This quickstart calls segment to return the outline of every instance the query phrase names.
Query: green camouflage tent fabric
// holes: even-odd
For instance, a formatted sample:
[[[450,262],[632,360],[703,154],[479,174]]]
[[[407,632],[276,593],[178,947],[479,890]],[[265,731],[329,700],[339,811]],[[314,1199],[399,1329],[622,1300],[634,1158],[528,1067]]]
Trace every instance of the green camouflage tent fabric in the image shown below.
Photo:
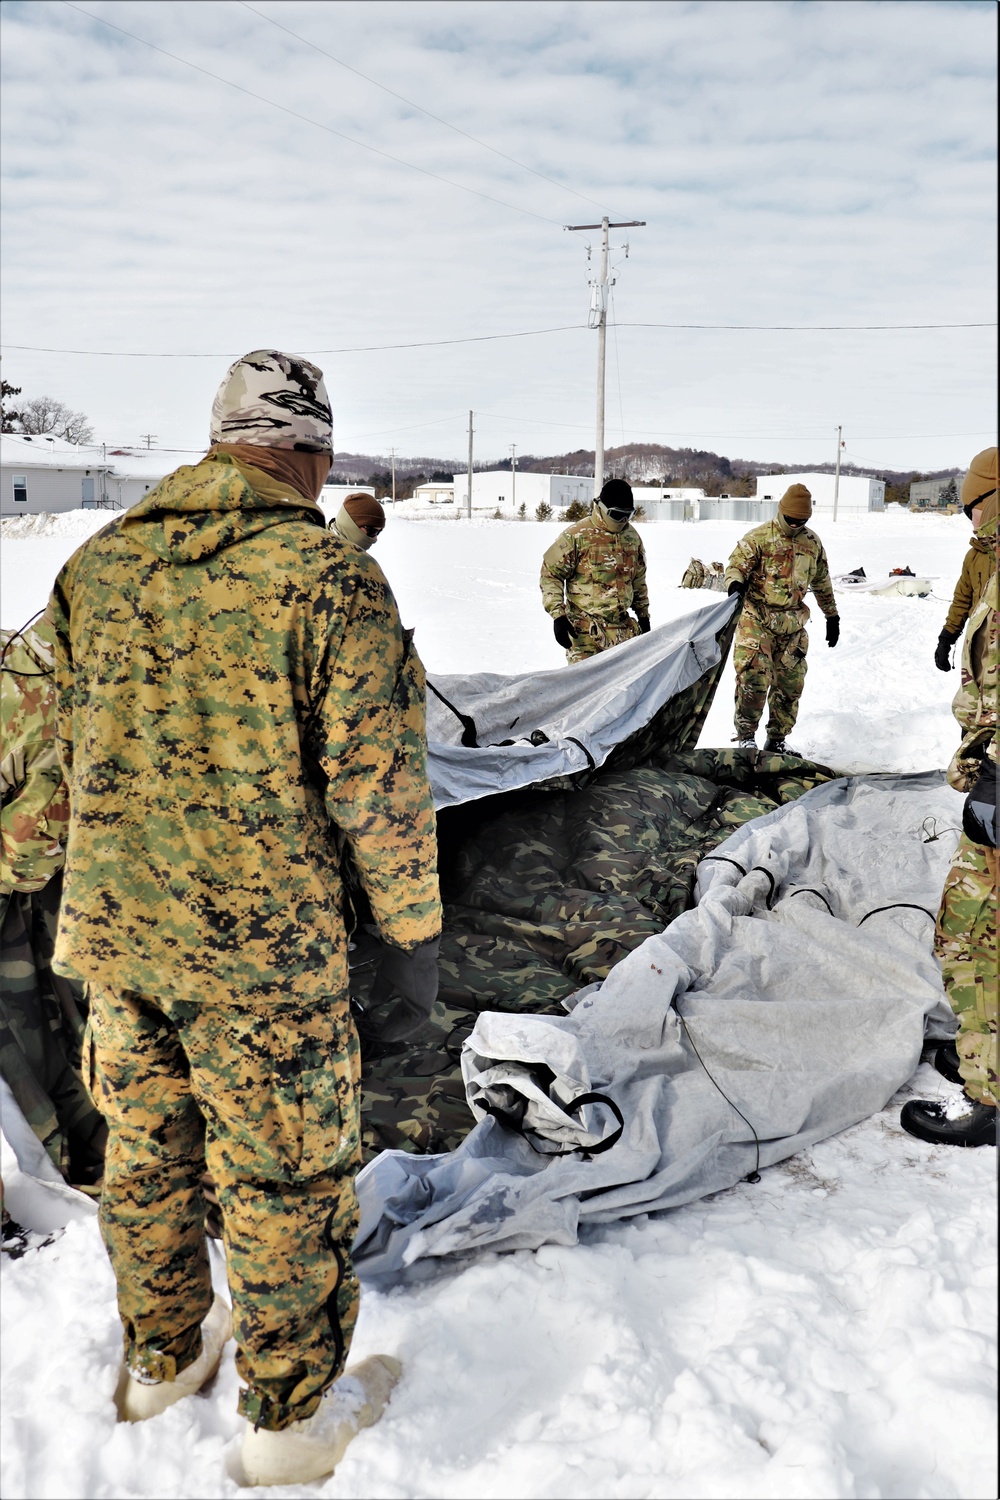
[[[719,634],[723,660],[663,706],[650,723],[617,746],[603,766],[441,812],[438,821],[444,924],[440,961],[441,989],[432,1017],[411,1046],[382,1052],[365,1011],[366,970],[357,968],[351,980],[363,1045],[362,1120],[365,1161],[388,1147],[420,1153],[450,1151],[473,1127],[460,1072],[460,1050],[481,1009],[562,1014],[561,1000],[585,984],[605,978],[612,966],[691,904],[698,862],[742,824],[835,777],[835,772],[790,756],[755,755],[734,749],[695,750],[734,632],[735,618]]]

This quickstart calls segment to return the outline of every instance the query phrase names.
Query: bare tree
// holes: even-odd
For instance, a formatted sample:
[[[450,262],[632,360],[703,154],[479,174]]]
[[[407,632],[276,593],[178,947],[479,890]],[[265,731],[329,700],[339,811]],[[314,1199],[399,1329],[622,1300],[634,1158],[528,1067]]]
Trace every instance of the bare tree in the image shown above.
[[[19,431],[32,435],[53,435],[73,444],[85,444],[93,439],[93,430],[89,425],[85,414],[73,411],[64,404],[49,396],[38,396],[22,402],[19,414]]]

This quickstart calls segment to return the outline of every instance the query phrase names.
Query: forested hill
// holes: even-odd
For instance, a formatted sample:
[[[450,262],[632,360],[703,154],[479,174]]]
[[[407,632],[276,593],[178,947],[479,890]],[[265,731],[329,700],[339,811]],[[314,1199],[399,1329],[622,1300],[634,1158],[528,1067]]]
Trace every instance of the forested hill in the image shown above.
[[[818,462],[793,465],[778,462],[764,463],[722,456],[710,451],[632,442],[605,452],[606,477],[622,477],[634,484],[656,484],[701,487],[709,496],[724,493],[736,496],[754,494],[756,476],[793,470],[833,473],[833,462]],[[464,472],[465,460],[430,457],[417,457],[396,460],[397,497],[402,498],[411,493],[414,486],[425,482],[450,480],[455,472]],[[334,463],[334,482],[373,484],[380,495],[390,488],[391,467],[387,457],[352,453],[336,453]],[[594,473],[594,451],[582,449],[555,455],[519,455],[516,465],[520,471],[564,473],[582,475]],[[886,481],[886,500],[908,501],[909,484],[915,479],[947,477],[962,470],[949,469],[926,472],[861,469],[848,463],[841,468],[844,474],[872,474]],[[501,460],[484,459],[475,463],[476,470],[510,469],[510,457]]]

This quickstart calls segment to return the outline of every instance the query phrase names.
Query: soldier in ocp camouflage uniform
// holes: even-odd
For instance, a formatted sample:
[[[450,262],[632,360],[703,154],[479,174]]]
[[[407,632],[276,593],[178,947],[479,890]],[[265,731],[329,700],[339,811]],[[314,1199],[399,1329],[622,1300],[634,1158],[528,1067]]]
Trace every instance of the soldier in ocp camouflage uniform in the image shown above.
[[[540,579],[544,609],[553,618],[555,639],[566,650],[568,664],[586,659],[650,629],[645,553],[641,540],[628,521],[635,507],[631,488],[623,479],[607,481],[589,516],[564,530],[544,555]]]
[[[3,756],[0,765],[2,852],[0,860],[0,1071],[23,1115],[55,1165],[73,1184],[90,1189],[102,1173],[106,1126],[86,1093],[78,1068],[85,1024],[82,985],[53,973],[51,965],[59,909],[69,802],[56,750],[56,696],[54,680],[54,637],[50,621],[46,617],[17,632],[1,631]]]
[[[743,605],[733,650],[736,675],[735,741],[740,748],[756,750],[756,730],[766,703],[769,709],[765,753],[785,753],[786,739],[795,724],[806,671],[808,609],[803,600],[811,588],[826,618],[826,637],[829,647],[838,644],[840,624],[824,548],[819,537],[805,525],[812,512],[811,494],[805,486],[795,484],[782,495],[777,518],[751,530],[735,547],[725,572],[727,591],[739,595]]]
[[[400,1004],[426,1014],[435,996],[440,921],[434,819],[426,766],[423,670],[377,563],[327,528],[316,500],[330,467],[332,420],[320,370],[303,360],[259,350],[234,364],[215,399],[208,457],[178,470],[72,556],[55,585],[60,752],[73,800],[57,967],[90,983],[92,1033],[84,1071],[111,1129],[100,1221],[117,1280],[126,1347],[118,1410],[132,1421],[156,1414],[212,1376],[229,1328],[225,1310],[213,1304],[204,1232],[201,1175],[208,1163],[221,1204],[243,1413],[255,1426],[244,1434],[243,1473],[249,1482],[302,1483],[331,1471],[348,1436],[320,1401],[343,1368],[359,1303],[350,1254],[358,1219],[353,1179],[359,1160],[357,1039],[350,1019],[340,858],[347,841],[380,933]],[[379,1414],[399,1366],[380,1357],[364,1362],[367,1421]]]
[[[940,1049],[934,1063],[944,1076],[964,1085],[964,1099],[956,1109],[935,1101],[911,1100],[902,1108],[901,1123],[909,1133],[930,1142],[970,1147],[996,1143],[997,1107],[1000,1103],[1000,1066],[998,1062],[998,876],[996,808],[1000,682],[1000,594],[995,567],[984,593],[969,618],[962,655],[962,682],[953,702],[953,713],[965,733],[948,769],[949,784],[967,794],[963,815],[963,832],[945,882],[935,933],[935,951],[940,961],[945,988],[959,1023],[955,1047]],[[962,503],[997,504],[997,449],[992,451],[992,487],[983,494],[984,480],[975,460],[962,485]]]

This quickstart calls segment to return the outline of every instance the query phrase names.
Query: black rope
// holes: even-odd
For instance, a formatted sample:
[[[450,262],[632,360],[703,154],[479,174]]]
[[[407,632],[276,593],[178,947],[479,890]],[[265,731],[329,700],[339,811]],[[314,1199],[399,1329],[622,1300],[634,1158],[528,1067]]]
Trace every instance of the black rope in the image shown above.
[[[675,1011],[687,1038],[709,1080],[730,1106],[740,1117],[752,1132],[755,1144],[755,1165],[751,1173],[747,1174],[744,1180],[750,1183],[760,1182],[760,1141],[754,1126],[726,1093],[707,1067],[692,1037],[685,1018],[675,1006]]]
[[[802,887],[791,892],[792,896],[805,893],[815,894],[824,904],[832,916],[835,915],[829,901],[818,889]]]
[[[936,914],[917,904],[906,902],[894,902],[869,911],[857,924],[858,928],[872,916],[892,909],[903,908],[921,911],[930,918],[932,922],[936,922]]]
[[[452,712],[462,725],[463,729],[461,745],[467,748],[479,748],[477,727],[473,718],[459,711],[437,688],[428,677],[427,686],[439,700],[443,704]]]
[[[766,909],[771,911],[776,894],[776,886],[774,878],[770,871],[764,867],[758,866],[753,866],[750,873],[757,872],[763,873],[769,881],[769,893],[765,901]]]
[[[725,856],[711,855],[706,855],[701,862],[713,861],[729,863],[739,870],[742,876],[746,876],[747,870],[735,860]]]
[[[624,1117],[618,1105],[607,1095],[595,1092],[585,1092],[568,1103],[558,1105],[566,1113],[571,1115],[588,1103],[598,1103],[606,1105],[618,1121],[617,1127],[610,1135],[594,1145],[570,1147],[562,1150],[547,1151],[537,1146],[512,1111],[502,1109],[484,1097],[480,1106],[504,1127],[521,1136],[535,1153],[547,1158],[562,1157],[580,1152],[585,1161],[612,1148],[622,1136],[624,1128]],[[524,1111],[522,1106],[522,1120]]]
[[[587,760],[589,770],[597,770],[596,762],[586,746],[579,740],[572,736],[566,736],[567,741],[572,743],[582,750]]]
[[[31,648],[26,639],[24,639],[24,647],[33,661],[43,668],[41,672],[24,671],[6,665],[7,652],[15,640],[24,637],[24,633],[37,618],[44,613],[44,608],[37,611],[17,630],[13,632],[3,646],[0,656],[0,670],[5,671],[20,677],[52,676],[54,669],[45,667],[44,663]]]

